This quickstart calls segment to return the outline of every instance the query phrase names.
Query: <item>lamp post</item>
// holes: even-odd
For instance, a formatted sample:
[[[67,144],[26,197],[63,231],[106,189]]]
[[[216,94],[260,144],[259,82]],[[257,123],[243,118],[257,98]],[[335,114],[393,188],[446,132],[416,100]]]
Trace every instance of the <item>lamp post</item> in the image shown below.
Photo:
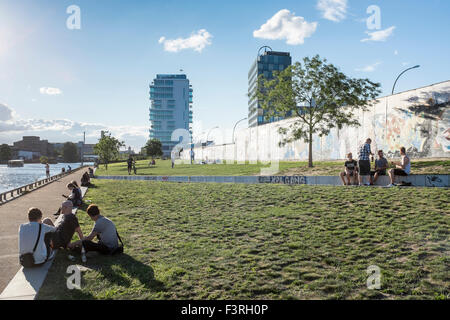
[[[395,81],[392,89],[392,96],[394,93],[395,87],[397,82],[401,76],[405,73],[410,70],[415,69],[420,67],[420,65],[416,65],[416,66],[409,68],[405,70],[401,73],[400,74]]]
[[[388,108],[388,96],[386,96],[385,113],[385,135],[386,147],[387,145],[387,138],[388,122],[387,118]],[[394,83],[392,90],[392,96],[394,93],[396,84],[401,76],[405,73],[410,70],[415,69],[420,67],[420,65],[416,65],[405,70],[399,74]]]
[[[243,121],[249,119],[247,118],[248,117],[244,118],[238,121],[235,125],[233,131],[232,139],[232,143],[235,144],[235,130],[238,124]]]
[[[215,129],[218,129],[219,127],[220,126],[215,126],[217,127],[214,127],[211,129],[210,130],[208,133],[206,140],[206,143],[208,143],[209,138],[209,134]]]

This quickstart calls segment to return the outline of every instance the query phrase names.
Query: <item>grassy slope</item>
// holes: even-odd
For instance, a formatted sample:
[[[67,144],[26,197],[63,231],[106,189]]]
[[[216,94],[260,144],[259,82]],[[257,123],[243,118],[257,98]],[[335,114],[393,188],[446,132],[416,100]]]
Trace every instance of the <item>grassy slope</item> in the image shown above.
[[[66,267],[72,263],[67,258],[67,253],[60,251],[39,294],[40,299],[279,299],[379,298],[396,299],[421,298],[431,299],[449,297],[449,236],[450,190],[446,189],[322,187],[272,185],[206,184],[179,184],[148,182],[103,181],[95,180],[96,187],[89,190],[87,198],[98,204],[106,215],[115,221],[126,245],[125,254],[113,258],[100,256],[89,259],[85,266],[91,269],[83,273],[82,290],[66,290]],[[366,289],[366,269],[371,265],[380,266],[382,274],[382,290],[376,291]],[[84,231],[88,232],[93,224],[82,210],[78,215]]]
[[[205,165],[197,165],[183,164],[177,165],[172,169],[170,160],[162,161],[157,159],[157,165],[154,167],[148,167],[148,161],[139,161],[137,165],[137,171],[138,175],[153,175],[166,176],[170,175],[187,176],[212,175],[226,176],[229,175],[259,175],[261,167],[269,167],[261,164],[227,164]],[[308,168],[308,162],[279,162],[279,174],[294,175],[304,175],[308,176],[319,175],[338,175],[343,167],[343,161],[314,162],[315,168]],[[434,160],[420,161],[414,160],[412,163],[412,172],[415,174],[450,174],[450,160]],[[107,171],[101,165],[96,175],[128,175],[127,164],[124,162],[110,165]]]

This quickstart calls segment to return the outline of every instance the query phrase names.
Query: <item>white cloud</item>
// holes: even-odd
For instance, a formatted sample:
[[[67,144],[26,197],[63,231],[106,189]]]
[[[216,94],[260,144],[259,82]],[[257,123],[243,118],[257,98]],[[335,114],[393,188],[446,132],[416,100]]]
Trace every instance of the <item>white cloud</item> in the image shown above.
[[[369,38],[365,38],[361,40],[361,42],[374,41],[385,41],[392,35],[394,30],[396,27],[394,26],[392,26],[388,28],[383,30],[372,32],[366,31],[366,32],[369,36]]]
[[[86,137],[87,143],[96,143],[100,136],[102,130],[106,130],[111,132],[113,136],[124,142],[127,146],[131,146],[135,151],[139,151],[149,138],[148,126],[112,126],[100,123],[90,123],[80,122],[64,119],[49,120],[37,119],[22,119],[16,118],[14,110],[0,103],[0,143],[7,143],[12,144],[12,142],[21,140],[22,136],[31,135],[39,136],[53,143],[71,141],[75,142],[83,140],[83,132],[86,132]]]
[[[58,95],[62,94],[62,90],[58,88],[46,87],[41,87],[40,89],[40,93],[44,95]]]
[[[308,23],[302,16],[296,16],[287,9],[283,9],[278,12],[257,30],[252,33],[255,38],[259,38],[273,40],[280,40],[287,39],[286,43],[290,45],[299,45],[304,43],[305,38],[311,37],[317,29],[317,22]]]
[[[362,68],[358,68],[354,70],[356,71],[361,72],[374,72],[379,65],[381,65],[381,62],[376,62],[376,63],[369,65],[366,66]]]
[[[206,29],[202,29],[194,33],[193,32],[189,38],[180,38],[171,40],[164,37],[164,36],[160,38],[158,42],[164,45],[164,50],[170,52],[178,52],[182,50],[191,49],[198,52],[202,52],[202,51],[207,45],[211,45],[211,40],[212,36]]]
[[[3,104],[0,103],[0,121],[8,121],[12,119],[13,117],[13,110],[8,107],[7,105]]]
[[[394,53],[394,55],[398,55],[399,54],[398,50],[395,50]]]
[[[410,64],[410,62],[402,62],[402,66],[406,66]]]
[[[338,22],[346,18],[347,6],[347,0],[319,0],[317,4],[317,9],[321,11],[322,13],[323,18],[336,22]]]

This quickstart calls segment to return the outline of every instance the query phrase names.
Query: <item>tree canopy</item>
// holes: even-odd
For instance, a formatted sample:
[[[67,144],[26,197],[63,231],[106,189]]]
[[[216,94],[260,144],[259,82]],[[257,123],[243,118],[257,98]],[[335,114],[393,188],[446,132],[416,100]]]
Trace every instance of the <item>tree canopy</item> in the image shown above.
[[[279,145],[283,145],[300,139],[309,144],[309,166],[313,167],[312,151],[313,135],[317,134],[320,137],[328,135],[333,128],[341,129],[345,126],[361,126],[354,113],[358,110],[365,110],[373,104],[374,100],[380,93],[380,84],[372,82],[368,79],[357,79],[348,77],[332,64],[317,55],[311,58],[305,57],[302,63],[298,62],[282,71],[273,71],[273,79],[266,79],[262,74],[258,80],[258,87],[254,95],[259,101],[260,106],[265,111],[264,118],[295,116],[295,121],[288,127],[283,127],[278,130],[284,136]]]
[[[160,140],[156,139],[150,139],[152,140],[148,140],[144,148],[145,148],[147,156],[151,156],[152,158],[159,157],[163,155],[162,144]]]
[[[114,137],[110,133],[106,131],[102,137],[100,138],[98,143],[94,147],[94,153],[99,156],[100,162],[104,164],[106,171],[108,168],[108,163],[119,158],[119,151],[120,147],[124,146],[124,142],[120,141]]]
[[[71,142],[66,142],[63,146],[63,158],[64,162],[70,162],[68,163],[78,162],[80,158],[79,155],[78,149],[76,144]]]

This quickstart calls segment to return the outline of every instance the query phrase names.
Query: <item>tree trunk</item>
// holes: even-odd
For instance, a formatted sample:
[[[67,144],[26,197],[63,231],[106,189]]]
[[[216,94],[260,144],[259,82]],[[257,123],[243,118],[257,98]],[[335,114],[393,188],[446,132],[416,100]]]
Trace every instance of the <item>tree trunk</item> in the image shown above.
[[[313,148],[312,133],[311,129],[310,131],[309,138],[309,161],[308,165],[310,169],[311,168],[313,167],[313,156],[312,152]]]

